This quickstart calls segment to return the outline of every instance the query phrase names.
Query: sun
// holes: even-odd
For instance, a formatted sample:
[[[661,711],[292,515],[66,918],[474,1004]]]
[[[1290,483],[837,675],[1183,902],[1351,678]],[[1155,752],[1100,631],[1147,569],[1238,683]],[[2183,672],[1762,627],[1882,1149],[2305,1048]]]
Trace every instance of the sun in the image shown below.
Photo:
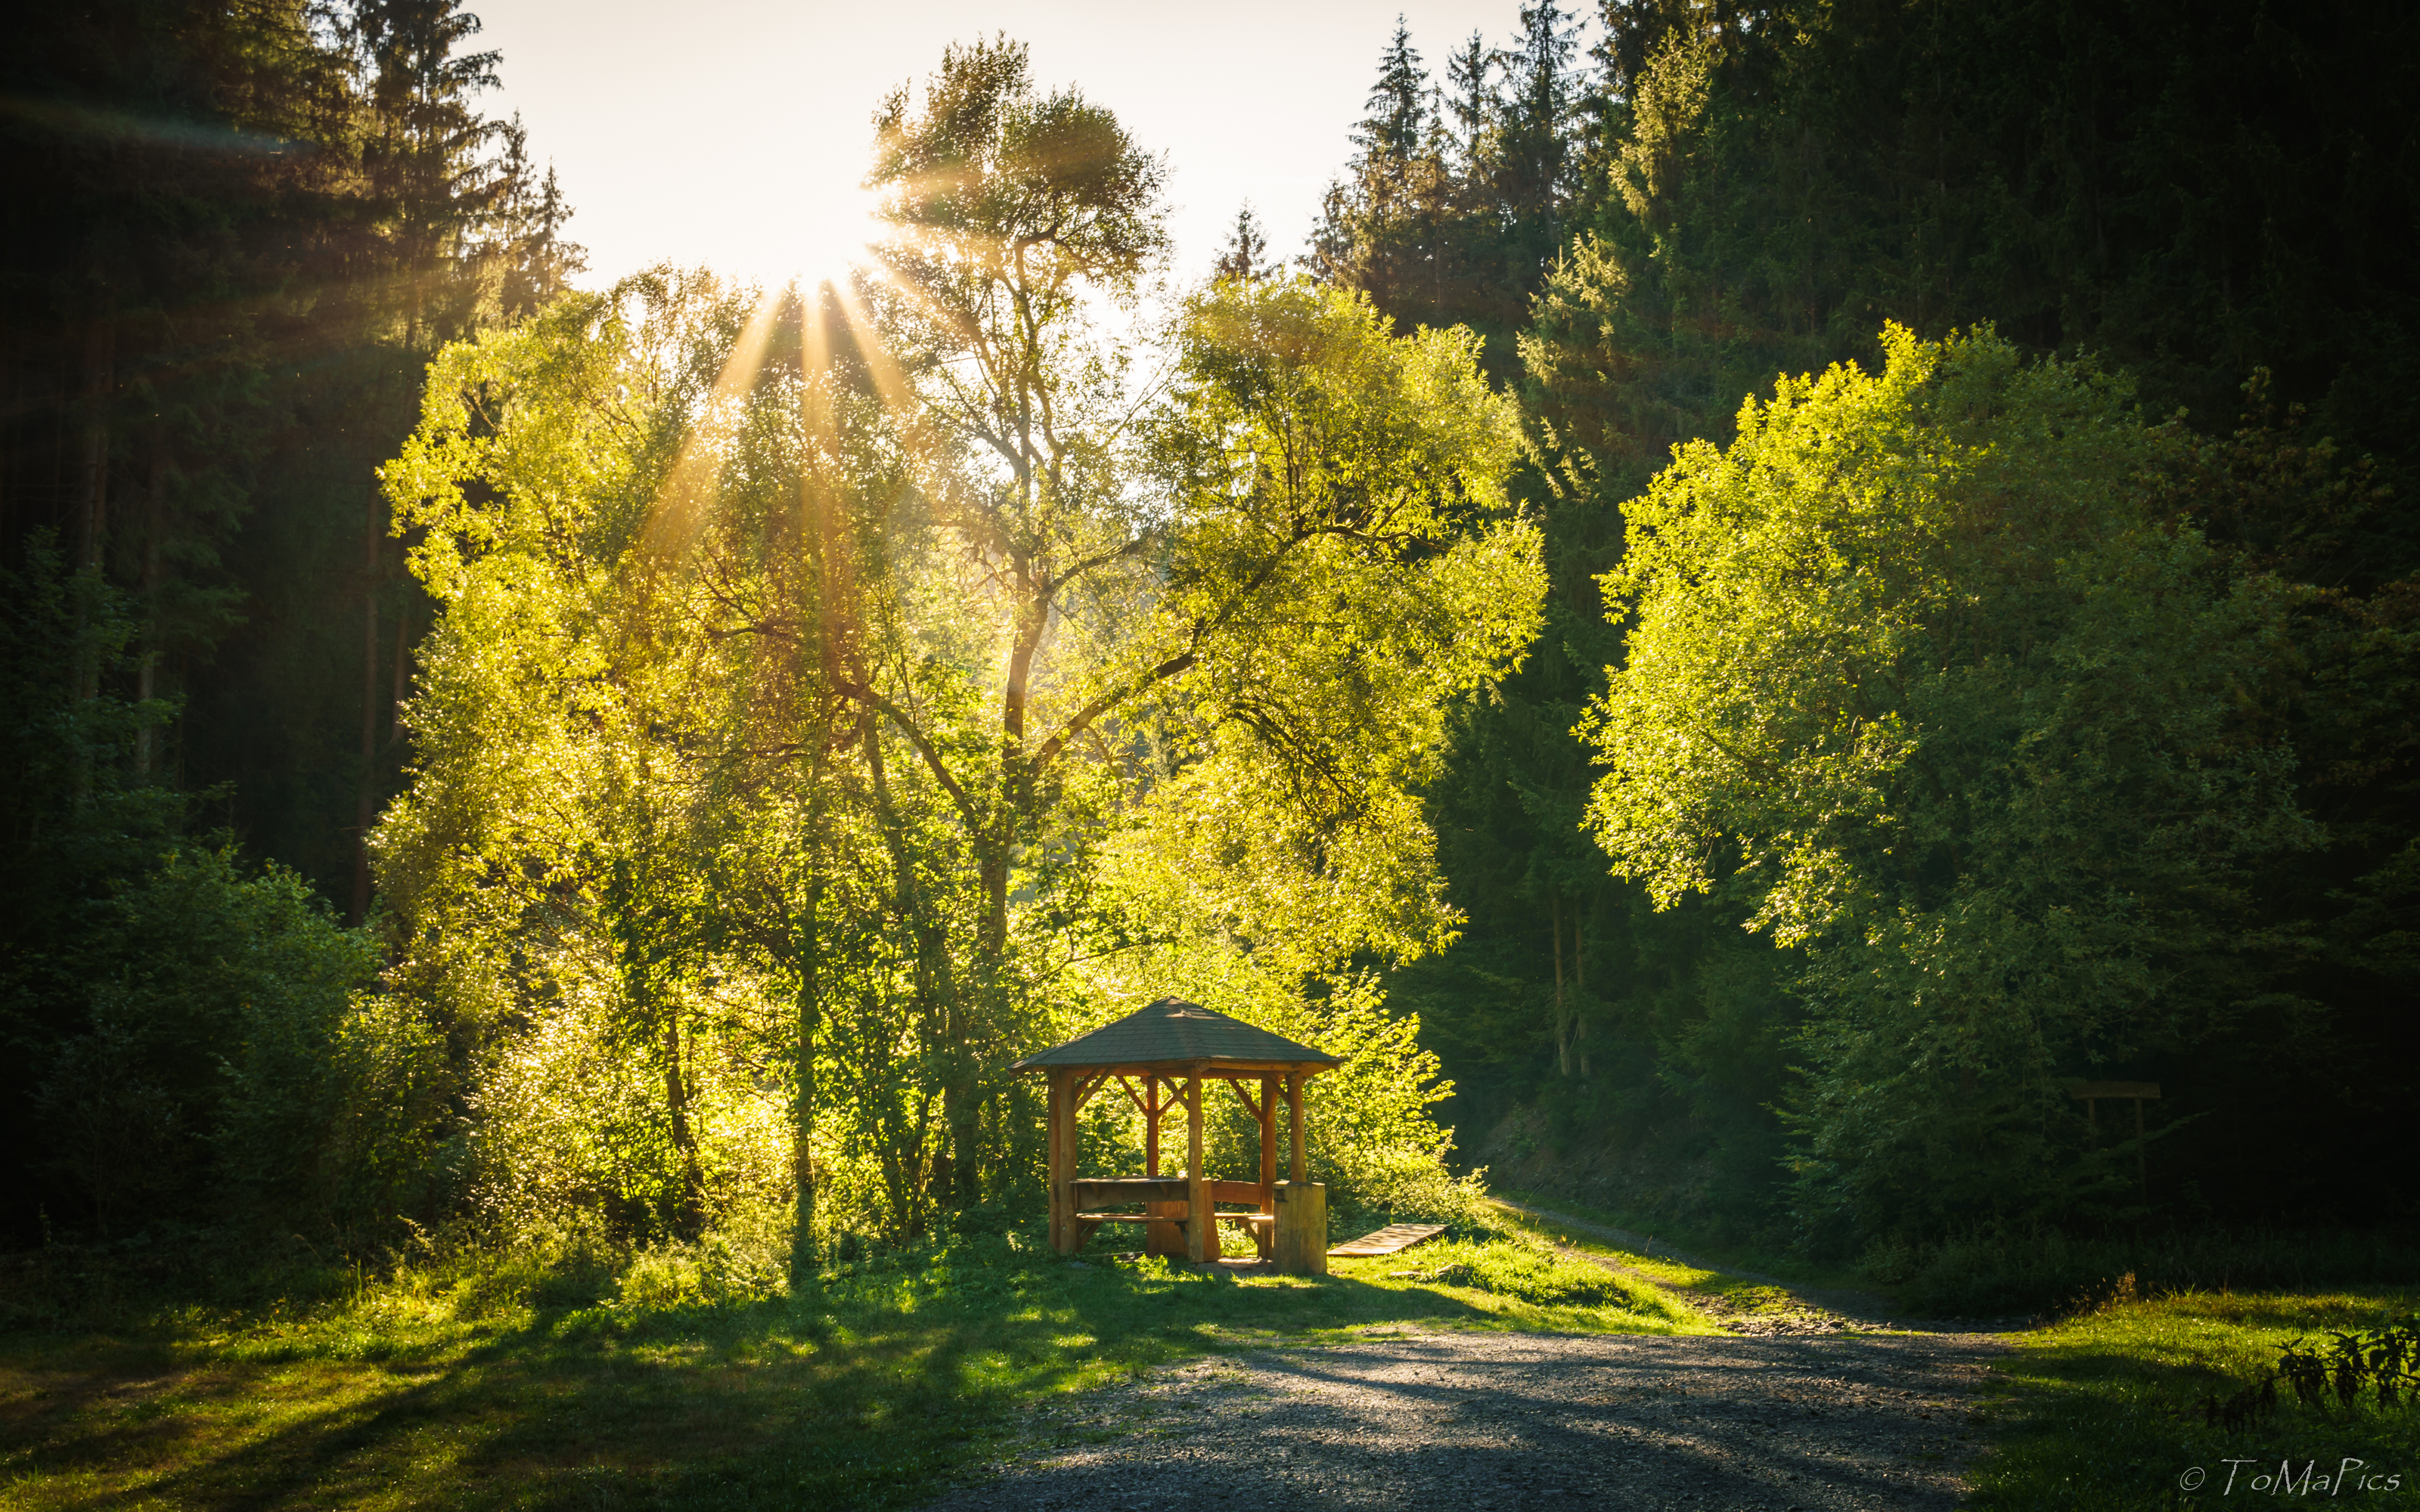
[[[821,174],[801,184],[776,224],[768,227],[767,272],[772,282],[811,286],[825,283],[845,283],[852,270],[872,261],[871,247],[883,230],[876,217],[878,196],[851,178]]]

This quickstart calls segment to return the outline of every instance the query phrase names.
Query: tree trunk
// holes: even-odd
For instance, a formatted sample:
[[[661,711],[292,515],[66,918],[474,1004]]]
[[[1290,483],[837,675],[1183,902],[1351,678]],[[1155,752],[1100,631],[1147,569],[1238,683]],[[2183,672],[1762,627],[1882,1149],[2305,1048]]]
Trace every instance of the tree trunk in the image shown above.
[[[164,438],[155,430],[151,445],[141,581],[146,615],[146,643],[137,667],[137,703],[147,703],[157,695],[158,669],[163,654],[161,606],[163,581],[162,543],[166,518],[167,448]],[[147,778],[155,764],[158,727],[147,715],[137,733],[136,764],[138,772]]]
[[[78,569],[101,577],[108,532],[109,404],[114,387],[114,330],[106,317],[95,316],[88,330],[84,363],[82,406],[82,449],[78,508]],[[101,659],[87,634],[79,634],[77,656],[69,671],[73,696],[84,702],[98,699]],[[78,631],[89,630],[89,608],[78,608]],[[79,763],[89,769],[89,750]]]
[[[703,1180],[694,1134],[690,1122],[682,1067],[682,1053],[677,1009],[666,1004],[664,1014],[665,1083],[673,1142],[679,1165],[679,1190],[671,1222],[676,1238],[694,1241],[703,1229]]]
[[[982,1172],[976,1156],[982,1099],[972,1049],[966,1032],[966,1014],[950,1014],[948,1074],[942,1100],[950,1153],[948,1188],[954,1204],[962,1211],[978,1206],[982,1198]],[[983,976],[977,991],[997,992],[1003,974],[1007,919],[1007,901],[1010,866],[1008,842],[1001,841],[981,859],[979,874],[985,910],[979,938],[979,961]]]
[[[1575,905],[1574,910],[1572,952],[1575,993],[1584,999],[1586,994],[1585,980],[1583,924],[1586,911],[1584,902]],[[1578,1013],[1575,1006],[1574,1015],[1573,1038],[1576,1050],[1575,1057],[1580,1076],[1584,1079],[1589,1075],[1588,1053],[1584,1043],[1586,1022]]]
[[[365,613],[364,672],[356,817],[356,851],[352,897],[348,921],[356,927],[365,922],[371,899],[371,872],[366,841],[374,820],[380,656],[379,624],[380,509],[375,491],[365,523],[363,591]]]
[[[408,633],[411,617],[408,603],[399,607],[395,631],[392,660],[392,689],[388,711],[386,744],[391,747],[400,740],[400,708],[408,691]]]
[[[821,857],[817,842],[818,801],[811,796],[809,823],[809,870],[798,962],[799,980],[795,1024],[795,1073],[793,1165],[795,1196],[795,1223],[790,1262],[790,1282],[794,1295],[813,1277],[816,1259],[814,1227],[816,1206],[816,1192],[812,1151],[812,1136],[816,1109],[815,1045],[820,1025],[820,946]]]
[[[972,1120],[973,1087],[956,981],[950,968],[946,925],[937,923],[927,909],[890,789],[881,750],[878,721],[869,717],[861,740],[873,790],[878,825],[893,864],[897,913],[910,931],[915,943],[914,989],[927,1042],[940,1047],[943,1122],[947,1136],[930,1163],[928,1193],[963,1207],[973,1205],[969,1194],[975,1184]]]
[[[109,409],[114,384],[114,329],[108,318],[96,316],[88,330],[85,354],[79,513],[78,566],[100,569],[108,535]]]
[[[1560,895],[1550,895],[1550,907],[1555,985],[1553,1004],[1558,1072],[1567,1077],[1570,1072],[1568,1013],[1564,987]]]

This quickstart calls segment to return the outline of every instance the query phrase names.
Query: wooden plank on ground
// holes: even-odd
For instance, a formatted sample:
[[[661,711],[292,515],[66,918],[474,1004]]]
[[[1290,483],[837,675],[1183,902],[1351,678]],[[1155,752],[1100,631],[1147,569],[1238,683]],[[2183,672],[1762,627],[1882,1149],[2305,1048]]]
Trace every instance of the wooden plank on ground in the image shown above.
[[[1423,1242],[1444,1232],[1444,1225],[1396,1224],[1327,1250],[1329,1257],[1364,1257],[1389,1255]]]

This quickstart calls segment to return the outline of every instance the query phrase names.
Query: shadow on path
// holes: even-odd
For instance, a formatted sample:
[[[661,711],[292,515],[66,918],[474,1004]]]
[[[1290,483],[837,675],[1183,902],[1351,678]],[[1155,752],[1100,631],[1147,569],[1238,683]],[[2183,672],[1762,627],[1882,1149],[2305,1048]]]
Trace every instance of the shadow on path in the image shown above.
[[[973,1512],[977,1508],[1088,1508],[1227,1500],[1280,1509],[1438,1505],[1516,1509],[1596,1504],[1629,1508],[1819,1509],[1951,1508],[1963,1489],[1960,1473],[1978,1446],[1967,1407],[1999,1345],[1978,1335],[1635,1336],[1451,1332],[1400,1335],[1325,1348],[1273,1350],[1199,1364],[1084,1399],[1036,1425],[990,1479],[941,1497],[933,1512]]]

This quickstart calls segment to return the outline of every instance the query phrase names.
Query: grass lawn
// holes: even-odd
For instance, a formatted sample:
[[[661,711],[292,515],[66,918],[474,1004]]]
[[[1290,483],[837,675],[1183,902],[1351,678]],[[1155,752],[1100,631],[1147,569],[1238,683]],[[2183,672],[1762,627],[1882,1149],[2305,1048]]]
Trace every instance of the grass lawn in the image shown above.
[[[1766,1273],[1794,1285],[1832,1288],[1850,1287],[1871,1288],[1851,1266],[1813,1264],[1800,1257],[1726,1242],[1666,1222],[1661,1227],[1616,1211],[1560,1197],[1514,1189],[1497,1189],[1496,1195],[1507,1200],[1587,1222],[1653,1237],[1656,1249],[1684,1250],[1714,1264]],[[1694,1268],[1677,1265],[1666,1257],[1652,1254],[1645,1257],[1686,1272]],[[1575,1236],[1570,1242],[1583,1248]]]
[[[2373,1406],[2321,1412],[2286,1405],[2265,1427],[2240,1433],[2206,1427],[2196,1406],[2205,1392],[2226,1396],[2275,1360],[2278,1346],[2303,1336],[2371,1326],[2407,1316],[2420,1304],[2420,1290],[2381,1288],[2298,1295],[2195,1293],[2115,1303],[2093,1314],[2012,1336],[2014,1350],[1999,1368],[2008,1389],[1982,1413],[1994,1428],[1995,1446],[1977,1469],[1973,1505],[1996,1512],[2024,1512],[2311,1503],[2383,1507],[2420,1504],[2420,1406],[2381,1413]],[[2290,1484],[2282,1491],[2273,1478],[2283,1463],[2291,1463]]]
[[[1506,1213],[1506,1220],[1575,1250],[1609,1258],[1669,1287],[1722,1304],[1727,1311],[1746,1315],[1778,1314],[1799,1307],[1786,1288],[1741,1275],[1691,1266],[1668,1256],[1633,1251],[1597,1235],[1537,1215]],[[1841,1286],[1857,1284],[1848,1272],[1731,1251],[1714,1256],[1720,1263],[1734,1263],[1801,1285]],[[1579,1204],[1508,1191],[1507,1199],[1590,1223],[1637,1230],[1615,1215]],[[1676,1239],[1676,1245],[1699,1250],[1698,1245]]]
[[[104,1334],[16,1333],[0,1337],[0,1503],[13,1508],[294,1506],[499,1508],[636,1505],[875,1507],[915,1503],[981,1458],[1023,1412],[1050,1397],[1191,1355],[1397,1326],[1643,1333],[1702,1332],[1689,1310],[1514,1240],[1435,1245],[1385,1259],[1341,1261],[1327,1279],[1206,1274],[1153,1261],[1065,1263],[1027,1235],[958,1240],[886,1265],[844,1269],[799,1296],[708,1296],[672,1260],[584,1283],[539,1260],[473,1257],[393,1276],[340,1299],[216,1316],[189,1308]]]

